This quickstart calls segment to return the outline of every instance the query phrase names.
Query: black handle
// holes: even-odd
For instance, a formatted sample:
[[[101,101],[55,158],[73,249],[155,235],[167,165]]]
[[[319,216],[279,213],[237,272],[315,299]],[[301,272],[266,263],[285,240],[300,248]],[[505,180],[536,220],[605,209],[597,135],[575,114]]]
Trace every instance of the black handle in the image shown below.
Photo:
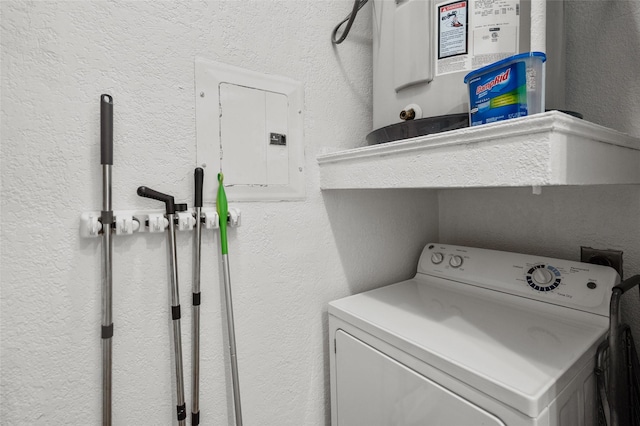
[[[634,287],[640,284],[640,275],[636,275],[623,281],[612,289],[615,291],[616,289],[621,290],[621,293],[624,293],[628,291]]]
[[[153,199],[164,202],[166,207],[166,214],[175,214],[175,204],[174,197],[154,190],[144,186],[140,186],[137,190],[137,194],[140,196]]]
[[[202,201],[203,191],[203,183],[204,173],[202,168],[199,167],[194,170],[195,186],[195,202],[194,207],[202,207],[203,203]]]
[[[103,94],[101,97],[101,165],[113,165],[113,100],[111,96],[107,94]]]

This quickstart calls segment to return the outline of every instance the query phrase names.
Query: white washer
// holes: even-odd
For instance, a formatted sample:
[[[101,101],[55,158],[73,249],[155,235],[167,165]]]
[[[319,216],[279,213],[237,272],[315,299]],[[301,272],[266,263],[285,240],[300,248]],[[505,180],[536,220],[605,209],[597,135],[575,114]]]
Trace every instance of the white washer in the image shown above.
[[[421,255],[416,276],[412,279],[329,303],[331,403],[333,426],[463,426],[470,425],[546,426],[593,425],[597,424],[594,368],[596,347],[605,337],[608,327],[609,301],[612,287],[619,282],[619,276],[612,268],[543,257],[448,245],[428,244]]]

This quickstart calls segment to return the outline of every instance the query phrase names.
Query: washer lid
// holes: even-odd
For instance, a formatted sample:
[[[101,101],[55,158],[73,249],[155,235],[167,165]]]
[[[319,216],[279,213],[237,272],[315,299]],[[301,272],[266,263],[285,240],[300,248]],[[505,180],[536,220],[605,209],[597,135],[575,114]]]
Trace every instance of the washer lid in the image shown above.
[[[608,319],[601,316],[437,278],[418,277],[413,279],[329,303],[329,313],[377,337],[535,419],[593,356],[608,327]]]

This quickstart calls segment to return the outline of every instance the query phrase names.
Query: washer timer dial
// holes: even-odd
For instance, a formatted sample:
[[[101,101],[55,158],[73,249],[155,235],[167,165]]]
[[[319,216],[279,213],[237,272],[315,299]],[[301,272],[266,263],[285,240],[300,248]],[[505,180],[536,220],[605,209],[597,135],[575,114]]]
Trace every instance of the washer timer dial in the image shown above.
[[[451,267],[455,268],[459,268],[463,263],[463,259],[462,257],[457,255],[453,255],[450,259],[449,263]]]
[[[561,275],[557,268],[550,265],[539,264],[533,266],[526,272],[525,277],[527,282],[530,287],[538,291],[545,292],[553,290],[558,287],[562,280]]]

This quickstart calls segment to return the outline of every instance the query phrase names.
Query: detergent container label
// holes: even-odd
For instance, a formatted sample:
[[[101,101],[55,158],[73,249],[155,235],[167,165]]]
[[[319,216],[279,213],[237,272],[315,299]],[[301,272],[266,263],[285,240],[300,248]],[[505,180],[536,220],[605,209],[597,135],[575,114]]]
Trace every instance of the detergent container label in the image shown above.
[[[469,81],[470,111],[470,125],[476,125],[528,115],[526,76],[526,66],[524,62],[517,62],[484,74]]]

